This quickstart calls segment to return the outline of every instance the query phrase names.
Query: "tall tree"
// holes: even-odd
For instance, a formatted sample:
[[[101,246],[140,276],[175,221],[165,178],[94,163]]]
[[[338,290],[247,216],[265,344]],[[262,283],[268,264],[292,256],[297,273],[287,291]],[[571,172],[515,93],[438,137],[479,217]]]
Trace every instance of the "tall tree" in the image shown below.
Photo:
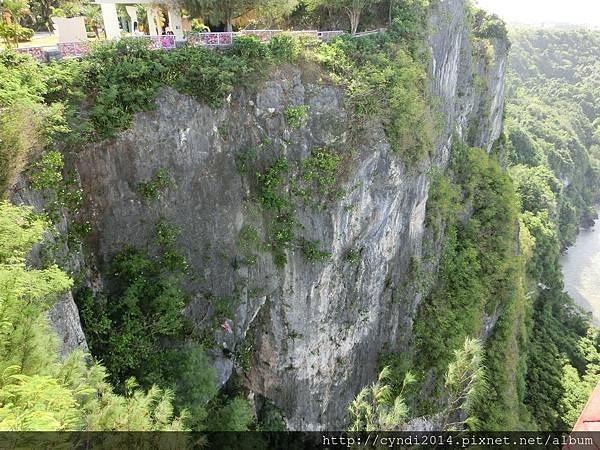
[[[287,17],[289,17],[299,4],[299,0],[263,0],[256,6],[256,15],[258,24],[267,28],[280,28]]]
[[[344,10],[348,16],[350,23],[351,31],[352,35],[356,33],[359,25],[361,16],[364,9],[374,3],[374,0],[338,0]]]
[[[28,5],[25,1],[21,0],[4,0],[0,6],[3,13],[7,13],[10,21],[9,23],[14,23],[19,24],[22,18],[31,14]]]
[[[225,30],[231,32],[233,28],[233,20],[244,15],[258,6],[263,0],[182,0],[183,6],[189,11],[192,16],[201,17],[207,19],[212,23],[221,23],[225,25]]]
[[[30,8],[33,16],[36,23],[34,26],[34,28],[42,26],[48,30],[48,31],[53,32],[54,28],[51,18],[53,12],[53,8],[58,8],[60,3],[56,0],[31,0],[30,4]]]
[[[102,22],[102,16],[98,5],[92,4],[88,4],[83,6],[82,11],[85,21],[92,29],[95,34],[96,38],[99,39],[99,27]]]
[[[329,11],[334,10],[338,11],[338,14],[344,13],[349,17],[351,33],[354,34],[357,32],[361,16],[365,8],[374,4],[377,0],[306,0],[310,9],[323,8]]]

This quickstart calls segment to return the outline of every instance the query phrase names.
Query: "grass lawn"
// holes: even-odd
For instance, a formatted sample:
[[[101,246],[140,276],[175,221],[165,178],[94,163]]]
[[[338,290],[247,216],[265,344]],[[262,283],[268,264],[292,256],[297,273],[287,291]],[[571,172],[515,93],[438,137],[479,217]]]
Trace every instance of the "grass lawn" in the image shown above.
[[[32,47],[45,46],[57,46],[58,40],[56,36],[52,34],[45,34],[43,35],[34,35],[31,41],[24,42],[20,42],[18,46],[20,48]],[[5,45],[2,41],[0,44],[0,49],[4,49]]]
[[[46,46],[56,46],[58,42],[57,36],[53,34],[45,34],[41,35],[35,35],[31,41],[24,42],[20,42],[18,47],[20,48]],[[4,49],[6,45],[2,42],[0,42],[0,49]],[[88,38],[88,41],[96,41],[96,38]]]

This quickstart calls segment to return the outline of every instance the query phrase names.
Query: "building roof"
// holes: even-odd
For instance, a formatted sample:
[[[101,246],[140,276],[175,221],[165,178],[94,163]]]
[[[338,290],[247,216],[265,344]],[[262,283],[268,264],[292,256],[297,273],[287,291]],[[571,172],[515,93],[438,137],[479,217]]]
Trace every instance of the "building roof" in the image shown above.
[[[576,424],[573,431],[582,431],[586,432],[595,431],[600,431],[600,382],[599,382],[589,399]]]

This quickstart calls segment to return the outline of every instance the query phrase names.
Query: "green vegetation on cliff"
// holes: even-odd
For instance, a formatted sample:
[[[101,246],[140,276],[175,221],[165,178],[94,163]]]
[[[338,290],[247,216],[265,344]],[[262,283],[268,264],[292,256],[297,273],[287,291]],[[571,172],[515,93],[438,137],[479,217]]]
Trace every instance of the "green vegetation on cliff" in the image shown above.
[[[133,430],[140,431],[184,429],[182,421],[187,413],[183,410],[180,417],[174,417],[172,404],[173,392],[153,386],[146,392],[136,390],[134,381],[130,379],[124,395],[117,395],[107,380],[106,368],[94,361],[89,365],[89,357],[78,349],[62,361],[58,354],[58,339],[51,328],[46,314],[61,295],[72,286],[72,280],[56,266],[40,269],[30,269],[24,262],[33,245],[40,241],[47,225],[42,218],[27,208],[13,206],[2,201],[0,208],[0,308],[1,315],[0,327],[0,431],[113,430]]]
[[[522,344],[526,338],[523,322],[527,299],[525,295],[524,275],[527,252],[519,253],[519,242],[515,239],[519,232],[519,201],[509,174],[496,160],[480,149],[466,147],[456,140],[453,146],[453,159],[446,174],[434,174],[427,211],[429,231],[436,234],[445,229],[443,252],[437,282],[432,291],[420,304],[415,321],[415,344],[410,364],[420,387],[406,396],[414,415],[427,415],[448,429],[464,424],[472,430],[511,430],[532,427],[530,417],[524,405],[524,393],[517,387],[524,379]],[[461,407],[468,417],[466,421],[452,408],[453,400],[448,394],[447,373],[453,361],[453,352],[458,351],[466,340],[482,336],[486,338],[479,362],[466,371],[471,375],[481,370],[473,388],[477,392]],[[485,329],[483,324],[496,321],[494,328]]]
[[[452,349],[458,349],[466,338],[484,335],[483,378],[479,381],[482,394],[463,407],[469,429],[496,430],[534,429],[558,430],[572,427],[594,386],[600,379],[598,330],[591,327],[590,320],[564,292],[559,257],[562,249],[573,242],[580,226],[591,224],[600,194],[598,126],[597,104],[600,100],[600,84],[596,76],[600,47],[600,34],[591,32],[523,31],[512,34],[513,57],[506,114],[506,128],[492,155],[454,143],[452,160],[446,173],[432,172],[426,222],[431,234],[446,233],[438,278],[431,293],[420,303],[415,322],[415,342],[412,355],[385,355],[381,363],[391,365],[394,394],[402,394],[411,412],[404,412],[403,422],[422,413],[443,427],[449,427],[444,418],[451,400],[445,392],[444,378],[452,358]],[[493,20],[475,35],[503,36],[507,31]],[[410,370],[416,378],[416,388],[402,393],[402,378]]]
[[[516,244],[513,237],[517,234],[518,218],[517,201],[510,177],[496,162],[479,149],[468,149],[455,144],[453,151],[454,159],[451,168],[455,182],[453,189],[461,199],[459,204],[461,209],[448,218],[445,246],[439,278],[439,288],[426,301],[422,302],[415,324],[418,357],[439,376],[446,370],[452,356],[448,349],[457,349],[466,338],[477,334],[484,314],[493,312],[508,303],[511,290],[507,288],[510,284],[515,262]],[[466,224],[458,219],[469,210],[474,211]],[[454,208],[456,203],[446,205],[430,204],[430,208]]]
[[[64,104],[60,101],[56,101],[52,94],[58,89],[60,71],[54,72],[54,66],[36,64],[30,57],[10,52],[0,52],[0,192],[4,193],[10,187],[29,161],[36,158],[41,150],[48,144],[56,133],[64,130]]]

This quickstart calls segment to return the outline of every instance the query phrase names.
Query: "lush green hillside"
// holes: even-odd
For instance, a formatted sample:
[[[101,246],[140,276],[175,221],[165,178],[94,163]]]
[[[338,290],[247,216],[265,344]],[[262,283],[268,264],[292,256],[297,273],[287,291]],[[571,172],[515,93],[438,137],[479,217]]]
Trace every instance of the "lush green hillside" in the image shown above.
[[[529,343],[522,348],[527,355],[526,386],[524,399],[540,429],[569,428],[575,421],[589,393],[600,377],[599,332],[590,328],[589,319],[578,311],[573,302],[563,291],[559,259],[561,249],[573,243],[580,226],[591,225],[600,192],[600,77],[598,73],[600,57],[600,33],[585,31],[542,31],[520,30],[512,33],[512,55],[506,113],[506,155],[521,200],[522,218],[521,234],[529,243],[532,252],[527,265],[527,274],[533,302],[528,325]]]
[[[510,86],[508,96],[506,133],[508,138],[509,157],[512,164],[522,164],[529,167],[546,166],[554,173],[564,187],[554,211],[559,217],[561,244],[566,245],[572,244],[579,224],[588,225],[594,215],[592,206],[597,199],[599,190],[600,126],[600,33],[585,31],[517,31],[512,34],[513,45],[511,59]]]

